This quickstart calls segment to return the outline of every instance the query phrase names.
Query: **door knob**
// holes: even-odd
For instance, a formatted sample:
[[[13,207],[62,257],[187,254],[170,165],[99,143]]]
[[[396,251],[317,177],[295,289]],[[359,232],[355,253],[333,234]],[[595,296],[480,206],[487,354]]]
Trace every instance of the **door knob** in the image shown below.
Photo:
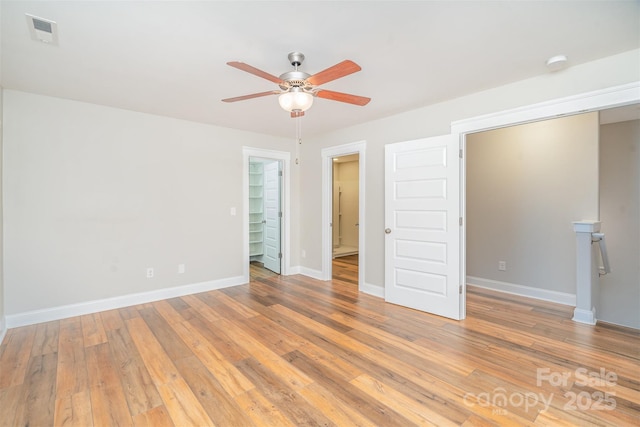
[[[391,229],[390,228],[386,228],[385,231],[386,234],[390,234],[391,233]]]

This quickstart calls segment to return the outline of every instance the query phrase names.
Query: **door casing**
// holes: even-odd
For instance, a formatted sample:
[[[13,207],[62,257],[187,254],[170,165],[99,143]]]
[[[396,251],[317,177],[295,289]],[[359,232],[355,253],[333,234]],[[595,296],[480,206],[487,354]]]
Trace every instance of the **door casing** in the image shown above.
[[[360,291],[365,287],[365,265],[366,255],[365,236],[366,232],[365,213],[366,202],[365,198],[366,156],[366,141],[360,141],[326,148],[321,151],[322,161],[322,263],[321,280],[332,280],[332,229],[331,225],[333,204],[332,190],[333,182],[332,176],[333,166],[333,158],[351,154],[359,154],[359,231],[358,282]]]
[[[282,211],[281,242],[282,261],[281,266],[281,275],[286,275],[290,274],[291,221],[291,153],[287,152],[248,147],[244,146],[242,150],[243,154],[243,170],[242,172],[243,180],[243,279],[247,284],[250,280],[249,265],[249,165],[249,157],[256,157],[281,161],[282,169],[282,191],[280,203]]]

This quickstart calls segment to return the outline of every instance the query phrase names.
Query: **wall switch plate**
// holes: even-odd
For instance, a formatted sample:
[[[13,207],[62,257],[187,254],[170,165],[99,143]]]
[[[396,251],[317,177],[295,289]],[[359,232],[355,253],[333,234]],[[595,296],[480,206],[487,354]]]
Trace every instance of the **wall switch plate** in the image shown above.
[[[231,207],[230,210],[230,215],[232,216],[236,216],[237,212],[236,208],[235,207]]]
[[[182,274],[185,273],[185,264],[179,264],[178,267],[178,274]]]
[[[152,268],[147,268],[146,273],[146,277],[149,278],[153,278],[154,276],[154,269]]]
[[[506,261],[499,261],[498,264],[498,270],[501,271],[506,271]]]

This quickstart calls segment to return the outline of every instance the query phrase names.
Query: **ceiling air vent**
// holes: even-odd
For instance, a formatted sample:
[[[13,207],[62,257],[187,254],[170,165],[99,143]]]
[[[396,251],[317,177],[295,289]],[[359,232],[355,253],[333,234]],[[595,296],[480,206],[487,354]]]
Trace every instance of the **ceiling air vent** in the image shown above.
[[[28,14],[26,14],[27,23],[32,39],[38,41],[48,44],[57,45],[58,41],[57,26],[56,22]]]

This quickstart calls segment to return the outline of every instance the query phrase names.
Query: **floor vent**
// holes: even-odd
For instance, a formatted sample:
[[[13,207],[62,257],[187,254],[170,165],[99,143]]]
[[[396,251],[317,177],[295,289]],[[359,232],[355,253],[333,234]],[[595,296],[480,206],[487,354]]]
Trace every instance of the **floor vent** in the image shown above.
[[[56,22],[28,14],[26,14],[27,23],[31,37],[34,40],[42,42],[46,44],[57,45],[58,41],[57,26]]]

